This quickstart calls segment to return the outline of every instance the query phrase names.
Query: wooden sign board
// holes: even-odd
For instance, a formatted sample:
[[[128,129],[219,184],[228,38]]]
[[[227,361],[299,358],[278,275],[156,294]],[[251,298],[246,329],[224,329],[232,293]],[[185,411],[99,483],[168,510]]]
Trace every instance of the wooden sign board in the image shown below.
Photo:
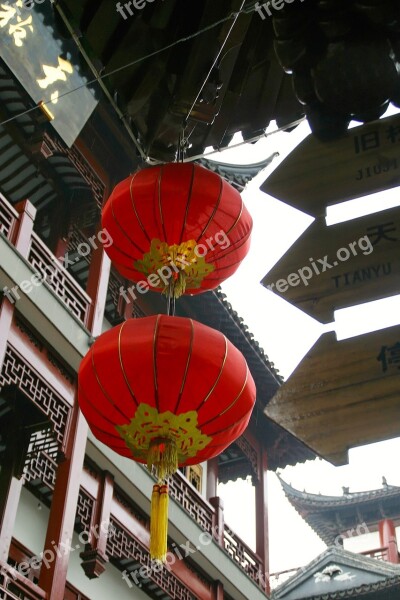
[[[337,466],[348,463],[348,450],[353,447],[389,439],[400,435],[400,325],[382,330],[338,342],[333,332],[324,334],[305,357],[286,383],[280,389],[266,407],[264,414],[302,441],[319,455]]]
[[[351,306],[400,293],[400,207],[391,209],[328,227],[323,219],[315,220],[283,257],[262,280],[263,285],[321,322],[328,323],[334,321],[334,310]]]
[[[346,135],[332,142],[322,142],[310,134],[278,167],[261,186],[261,190],[298,209],[314,216],[324,215],[327,206],[373,193],[396,187],[400,181],[400,115],[395,115],[348,130]]]

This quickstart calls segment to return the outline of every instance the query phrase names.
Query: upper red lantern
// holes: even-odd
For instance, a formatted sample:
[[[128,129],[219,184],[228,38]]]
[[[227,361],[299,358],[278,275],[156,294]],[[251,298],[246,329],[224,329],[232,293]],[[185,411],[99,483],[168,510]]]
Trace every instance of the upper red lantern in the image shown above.
[[[102,225],[114,241],[106,250],[115,266],[123,276],[135,282],[146,282],[153,290],[164,291],[169,290],[177,297],[183,293],[194,294],[213,289],[234,273],[248,252],[252,227],[252,220],[238,191],[218,175],[198,165],[185,163],[173,163],[149,168],[138,172],[118,184],[103,208]]]

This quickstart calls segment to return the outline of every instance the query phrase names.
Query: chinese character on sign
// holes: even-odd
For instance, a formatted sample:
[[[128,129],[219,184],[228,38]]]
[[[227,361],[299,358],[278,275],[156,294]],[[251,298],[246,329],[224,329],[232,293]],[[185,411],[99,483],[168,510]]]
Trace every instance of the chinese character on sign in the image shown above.
[[[387,235],[396,231],[396,227],[392,221],[387,223],[381,224],[373,226],[367,228],[367,234],[373,246],[377,245],[382,239],[395,242],[398,240],[398,237]]]
[[[400,142],[400,126],[396,126],[392,125],[386,129],[386,138],[392,142],[390,143],[395,143]]]
[[[27,36],[27,32],[29,29],[33,33],[32,14],[24,20],[21,18],[19,8],[23,6],[22,0],[18,0],[15,7],[13,7],[8,4],[0,4],[0,28],[5,28],[9,23],[8,34],[14,38],[14,42],[17,47],[23,47],[23,41]],[[14,20],[14,23],[10,22]]]
[[[58,56],[58,65],[57,67],[46,65],[42,65],[43,71],[46,77],[42,79],[37,79],[37,82],[40,88],[46,89],[53,84],[58,81],[67,81],[67,74],[73,74],[73,68],[72,64],[68,61]],[[53,103],[57,103],[59,96],[58,89],[51,94],[51,100]]]
[[[378,131],[373,131],[368,133],[362,134],[358,136],[354,136],[355,153],[358,154],[361,152],[363,152],[377,148],[380,146],[380,139]]]
[[[396,342],[393,346],[387,347],[389,346],[382,346],[381,350],[378,356],[377,355],[377,360],[382,363],[382,371],[386,372],[390,366],[398,365],[397,367],[400,371],[400,342]]]

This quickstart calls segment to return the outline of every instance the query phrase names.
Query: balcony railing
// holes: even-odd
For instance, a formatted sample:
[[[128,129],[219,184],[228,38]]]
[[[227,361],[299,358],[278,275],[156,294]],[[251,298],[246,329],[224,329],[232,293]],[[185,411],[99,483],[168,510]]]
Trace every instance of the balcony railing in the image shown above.
[[[201,529],[208,533],[212,533],[215,510],[199,493],[193,485],[178,470],[170,480],[169,484],[170,496],[174,498],[191,516]]]
[[[57,296],[84,325],[87,325],[91,301],[90,297],[84,292],[76,281],[66,270],[37,235],[33,232],[28,261],[36,271],[44,277],[47,284],[54,292]]]
[[[370,550],[361,552],[362,555],[379,560],[383,561],[387,561],[388,551],[388,547],[381,547],[374,549]]]
[[[251,550],[231,528],[225,524],[224,529],[224,548],[230,556],[245,572],[248,576],[260,586],[264,588],[265,584],[264,574],[264,570],[262,561],[255,552]]]
[[[32,582],[24,577],[15,569],[6,563],[0,561],[0,597],[4,600],[47,600],[48,596],[44,591]]]

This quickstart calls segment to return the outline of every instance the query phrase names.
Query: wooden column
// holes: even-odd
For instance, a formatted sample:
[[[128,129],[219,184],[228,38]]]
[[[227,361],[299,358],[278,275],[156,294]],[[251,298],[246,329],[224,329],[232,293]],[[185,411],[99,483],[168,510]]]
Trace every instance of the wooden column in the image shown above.
[[[15,208],[20,214],[19,224],[13,243],[16,248],[22,256],[27,257],[29,253],[34,222],[37,210],[29,200],[25,200],[16,204]]]
[[[0,473],[0,560],[7,561],[23,482],[21,478],[15,477],[17,464],[21,462],[21,452],[26,449],[13,432],[15,425],[13,421],[13,413],[10,413],[10,419],[2,422],[2,428],[5,434],[8,430],[10,435],[5,435],[5,441],[6,445],[4,463]],[[15,247],[25,259],[29,253],[34,220],[36,215],[36,210],[30,201],[26,200],[17,204],[16,209],[20,214],[19,222],[13,241]],[[15,304],[7,297],[3,297],[0,307],[0,371],[2,370],[10,331],[14,314]]]
[[[102,331],[103,321],[111,266],[111,262],[100,241],[96,238],[96,243],[97,247],[92,251],[91,261],[86,291],[92,300],[91,310],[90,313],[88,327],[94,337],[98,336]]]
[[[91,532],[88,532],[89,536],[89,542],[84,552],[80,554],[82,561],[82,567],[86,575],[90,580],[98,577],[105,571],[105,565],[108,561],[106,553],[108,530],[110,519],[114,488],[114,478],[112,474],[106,471],[103,474],[96,505],[97,509]]]
[[[222,583],[218,580],[213,583],[212,598],[214,600],[224,600],[224,588]]]
[[[214,457],[216,458],[210,459],[207,463],[207,476],[206,495],[208,501],[211,498],[216,497],[218,494],[218,457]]]
[[[223,547],[224,545],[224,521],[223,502],[222,498],[217,496],[209,499],[210,504],[214,507],[215,511],[213,522],[213,534],[219,545]]]
[[[3,443],[5,443],[5,447],[2,467],[0,471],[0,561],[7,562],[18,508],[23,481],[18,472],[19,471],[23,457],[26,451],[26,446],[18,433],[18,425],[13,408],[16,403],[16,390],[11,390],[7,403],[10,408],[9,412],[2,418],[1,423],[3,434]],[[5,392],[3,391],[1,396],[5,397]]]
[[[40,574],[39,585],[48,595],[51,600],[63,600],[69,560],[69,546],[73,537],[75,517],[86,445],[88,427],[79,409],[77,401],[75,400],[67,443],[65,460],[58,466],[44,549],[44,557],[53,557],[47,561],[47,566],[43,562]]]
[[[387,561],[396,564],[400,563],[399,556],[397,544],[396,532],[394,524],[392,520],[388,519],[385,519],[379,522],[379,533],[380,543],[381,547],[387,547]]]
[[[259,473],[258,481],[255,487],[255,499],[256,535],[256,552],[262,561],[264,567],[264,571],[260,576],[266,583],[266,593],[269,594],[269,544],[268,521],[267,496],[267,457],[265,448],[260,443],[259,456],[259,463],[258,467]]]

